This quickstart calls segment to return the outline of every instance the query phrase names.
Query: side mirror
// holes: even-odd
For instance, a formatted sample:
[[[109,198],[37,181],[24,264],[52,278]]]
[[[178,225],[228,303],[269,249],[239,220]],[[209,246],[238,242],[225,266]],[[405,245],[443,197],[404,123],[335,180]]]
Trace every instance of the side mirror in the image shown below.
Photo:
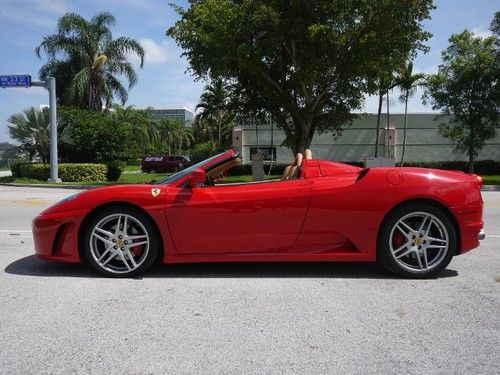
[[[191,174],[189,178],[189,184],[190,188],[192,188],[196,187],[202,183],[206,183],[206,172],[202,169],[195,169]]]

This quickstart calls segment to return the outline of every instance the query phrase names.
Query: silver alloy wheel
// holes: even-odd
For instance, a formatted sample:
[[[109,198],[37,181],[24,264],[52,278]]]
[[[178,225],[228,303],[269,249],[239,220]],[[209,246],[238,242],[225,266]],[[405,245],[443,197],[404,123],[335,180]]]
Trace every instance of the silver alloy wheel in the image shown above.
[[[426,272],[438,266],[447,255],[449,244],[449,236],[445,225],[435,216],[427,212],[413,212],[402,217],[392,228],[389,238],[390,251],[395,261],[402,267],[407,270],[414,272]]]
[[[103,218],[96,224],[92,230],[90,238],[90,248],[92,257],[100,267],[109,272],[120,274],[128,273],[140,267],[147,257],[150,245],[150,239],[147,231],[143,224],[135,217],[127,214],[112,214]]]

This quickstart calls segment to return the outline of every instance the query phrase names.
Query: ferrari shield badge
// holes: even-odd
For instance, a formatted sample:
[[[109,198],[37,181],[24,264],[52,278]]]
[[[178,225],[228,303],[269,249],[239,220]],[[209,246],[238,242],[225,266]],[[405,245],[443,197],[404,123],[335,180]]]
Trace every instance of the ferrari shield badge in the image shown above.
[[[152,188],[151,191],[152,196],[155,197],[159,195],[161,191],[161,189],[157,188]]]

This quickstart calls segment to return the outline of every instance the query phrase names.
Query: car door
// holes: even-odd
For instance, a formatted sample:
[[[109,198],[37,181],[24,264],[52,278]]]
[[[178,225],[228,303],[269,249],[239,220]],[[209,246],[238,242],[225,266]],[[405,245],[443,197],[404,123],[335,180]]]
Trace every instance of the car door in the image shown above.
[[[166,211],[167,222],[178,254],[256,253],[287,251],[294,245],[305,218],[309,201],[309,184],[304,180],[289,180],[254,183],[188,188],[171,188],[167,194]]]

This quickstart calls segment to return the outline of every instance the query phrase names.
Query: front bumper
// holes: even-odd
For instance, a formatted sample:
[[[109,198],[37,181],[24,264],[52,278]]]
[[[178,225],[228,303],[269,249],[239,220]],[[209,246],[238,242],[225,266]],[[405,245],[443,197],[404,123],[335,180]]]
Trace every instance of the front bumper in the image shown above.
[[[73,263],[77,263],[81,262],[78,250],[78,230],[83,216],[70,214],[66,213],[55,213],[47,214],[43,213],[37,216],[32,222],[32,230],[33,234],[35,251],[36,255],[42,259],[56,262]]]

